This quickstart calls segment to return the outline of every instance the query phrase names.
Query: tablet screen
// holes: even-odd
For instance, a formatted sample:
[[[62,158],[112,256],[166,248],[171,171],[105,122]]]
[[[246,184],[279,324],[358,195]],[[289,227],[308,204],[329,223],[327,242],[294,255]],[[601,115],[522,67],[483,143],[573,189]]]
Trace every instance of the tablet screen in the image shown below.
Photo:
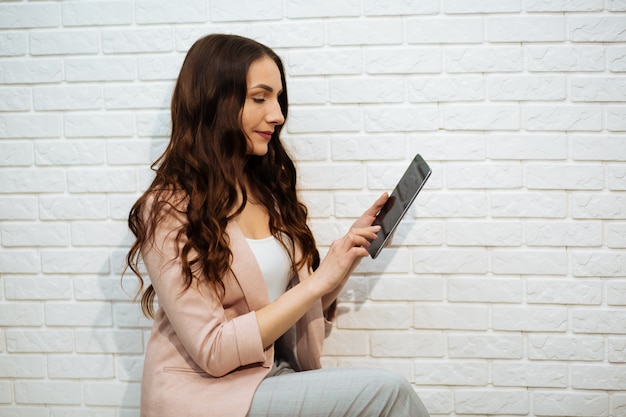
[[[372,258],[376,258],[406,213],[432,172],[428,165],[419,154],[417,154],[396,186],[386,203],[378,214],[372,225],[380,225],[381,229],[378,233],[377,238],[371,244],[368,250]]]

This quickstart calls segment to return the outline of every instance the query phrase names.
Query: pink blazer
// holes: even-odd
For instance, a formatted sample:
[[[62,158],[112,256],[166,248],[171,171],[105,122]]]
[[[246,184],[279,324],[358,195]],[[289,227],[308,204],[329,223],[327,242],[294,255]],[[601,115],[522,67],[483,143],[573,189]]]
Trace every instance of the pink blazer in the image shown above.
[[[225,298],[221,301],[208,285],[198,282],[184,292],[180,261],[175,256],[177,246],[174,230],[186,220],[182,216],[171,214],[158,227],[155,246],[141,253],[157,295],[159,305],[146,351],[141,392],[141,417],[244,417],[257,387],[273,366],[274,347],[263,347],[255,311],[270,303],[261,272],[253,254],[236,222],[229,222],[227,230],[233,255],[232,270],[223,279],[226,289]],[[320,301],[296,324],[296,349],[300,366],[305,370],[320,368],[320,358],[326,326]],[[299,280],[307,279],[309,274],[305,268],[299,272]]]

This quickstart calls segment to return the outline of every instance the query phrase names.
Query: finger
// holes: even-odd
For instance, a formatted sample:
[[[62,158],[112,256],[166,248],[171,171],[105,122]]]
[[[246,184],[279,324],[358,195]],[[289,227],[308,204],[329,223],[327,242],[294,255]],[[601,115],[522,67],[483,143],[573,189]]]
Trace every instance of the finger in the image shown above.
[[[390,195],[386,192],[384,192],[372,205],[370,208],[368,208],[364,214],[374,216],[377,214],[384,205],[388,199]]]

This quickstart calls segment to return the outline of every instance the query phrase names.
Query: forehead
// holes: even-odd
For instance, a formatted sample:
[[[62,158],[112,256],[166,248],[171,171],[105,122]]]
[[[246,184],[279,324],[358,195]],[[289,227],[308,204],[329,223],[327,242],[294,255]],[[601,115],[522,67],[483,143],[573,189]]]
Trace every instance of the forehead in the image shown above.
[[[268,56],[265,56],[252,62],[248,70],[247,77],[247,84],[248,88],[252,88],[259,84],[263,84],[268,86],[277,91],[283,89],[281,75],[278,67],[274,61]]]

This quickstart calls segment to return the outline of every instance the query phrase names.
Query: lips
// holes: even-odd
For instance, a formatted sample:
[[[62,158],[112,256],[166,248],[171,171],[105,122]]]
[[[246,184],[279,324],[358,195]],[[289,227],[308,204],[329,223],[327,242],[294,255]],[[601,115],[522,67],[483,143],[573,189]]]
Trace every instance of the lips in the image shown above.
[[[264,139],[268,141],[270,141],[272,136],[272,132],[270,131],[256,131],[256,133]]]

